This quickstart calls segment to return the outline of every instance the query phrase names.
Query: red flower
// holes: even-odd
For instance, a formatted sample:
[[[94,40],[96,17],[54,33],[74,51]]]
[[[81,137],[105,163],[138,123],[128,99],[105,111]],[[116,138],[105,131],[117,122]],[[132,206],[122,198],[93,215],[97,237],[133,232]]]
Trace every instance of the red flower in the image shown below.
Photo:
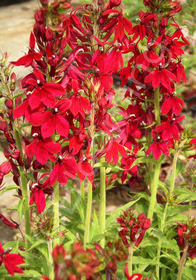
[[[50,184],[53,186],[57,179],[60,184],[65,185],[67,181],[67,178],[75,178],[76,173],[78,170],[77,164],[74,157],[69,156],[62,158],[62,156],[59,156],[58,160],[52,171],[51,175],[50,176]]]
[[[46,202],[44,192],[40,189],[38,185],[34,187],[32,185],[31,190],[31,194],[30,198],[29,205],[33,205],[31,204],[35,203],[37,207],[37,210],[39,214],[42,213],[46,206]]]
[[[44,77],[42,73],[37,69],[34,69],[33,72],[34,76],[29,78],[25,83],[25,87],[28,87],[29,84],[34,89],[29,99],[29,104],[32,110],[37,108],[41,105],[41,101],[46,106],[53,108],[54,107],[56,102],[55,100],[55,96],[61,96],[65,94],[65,91],[61,85],[56,83],[45,83]]]
[[[73,95],[71,98],[72,103],[70,107],[70,110],[74,116],[75,118],[79,113],[81,114],[84,119],[85,117],[85,113],[90,111],[92,109],[91,105],[89,101],[86,97],[79,95]]]
[[[42,165],[46,163],[48,159],[54,161],[55,159],[53,155],[53,154],[58,153],[61,149],[61,145],[57,143],[55,143],[49,138],[43,139],[39,137],[38,133],[34,133],[33,135],[34,139],[32,143],[26,146],[26,152],[28,157],[32,157],[34,154],[38,162],[40,162]]]
[[[32,114],[30,120],[29,119],[30,124],[31,124],[36,127],[39,126],[41,126],[41,133],[44,138],[48,138],[49,137],[55,133],[55,129],[60,135],[65,136],[67,136],[69,131],[69,124],[65,118],[59,114],[58,113],[58,109],[57,107],[52,110],[53,111],[37,112]]]
[[[145,77],[144,81],[145,83],[149,83],[152,82],[152,86],[154,89],[158,87],[161,83],[166,89],[170,90],[171,88],[171,83],[170,79],[173,79],[171,80],[175,81],[177,80],[175,75],[171,72],[166,69],[162,68],[163,69],[157,69],[153,71],[148,75]]]
[[[151,144],[146,152],[146,155],[150,154],[152,151],[153,157],[156,159],[154,160],[158,160],[161,155],[162,152],[164,155],[169,156],[169,150],[166,143],[158,140],[159,141],[154,142]]]
[[[87,137],[87,135],[82,132],[84,131],[79,131],[78,135],[76,135],[70,139],[69,144],[69,148],[71,152],[72,150],[72,155],[76,155],[81,149],[83,145],[84,141]]]
[[[118,23],[115,30],[114,41],[112,42],[115,42],[117,40],[121,42],[123,39],[125,35],[125,29],[129,36],[131,34],[132,30],[132,23],[125,17],[121,16],[119,19]],[[121,15],[122,13],[122,7],[121,9]]]
[[[178,140],[179,138],[179,133],[184,129],[180,126],[179,122],[183,120],[184,118],[184,116],[177,118],[172,118],[172,120],[169,120],[164,122],[158,126],[156,127],[155,131],[158,133],[162,133],[162,137],[163,141],[167,141],[171,139]]]
[[[4,251],[3,247],[2,246],[0,242],[0,266],[3,262],[5,266],[5,267],[9,274],[10,273],[13,277],[16,271],[18,273],[23,273],[23,270],[21,268],[17,267],[19,265],[25,263],[25,262],[21,256],[17,254],[9,254],[9,251]]]
[[[31,32],[30,36],[30,40],[29,45],[30,43],[30,48],[27,55],[24,56],[19,59],[15,62],[12,62],[13,64],[17,66],[24,65],[26,67],[30,66],[31,64],[32,66],[33,60],[38,61],[42,58],[42,54],[40,53],[38,53],[34,51],[35,47],[35,39],[33,33]]]
[[[8,162],[3,162],[0,166],[0,184],[2,183],[3,179],[4,176],[10,172],[11,172],[12,168],[11,164],[8,160]]]
[[[169,113],[170,112],[175,114],[178,115],[181,113],[181,107],[184,107],[184,101],[180,98],[174,95],[170,95],[164,102],[161,108],[161,113],[164,115]]]
[[[188,143],[191,144],[195,145],[193,148],[194,149],[196,149],[196,142],[196,138],[194,138]]]
[[[134,274],[130,276],[128,270],[128,266],[126,263],[125,268],[125,274],[127,278],[127,280],[142,280],[142,279],[143,275],[141,274]],[[151,280],[146,278],[144,279],[143,280]]]
[[[126,152],[124,147],[114,140],[109,140],[107,144],[103,150],[96,155],[98,156],[102,156],[105,152],[106,154],[106,160],[108,165],[111,161],[111,160],[115,163],[113,164],[117,164],[119,157],[119,153],[124,157],[126,156]]]
[[[86,176],[88,178],[90,182],[93,182],[94,176],[94,172],[92,167],[88,161],[84,160],[80,161],[79,160],[78,167],[78,176],[81,182],[82,181],[85,179]]]

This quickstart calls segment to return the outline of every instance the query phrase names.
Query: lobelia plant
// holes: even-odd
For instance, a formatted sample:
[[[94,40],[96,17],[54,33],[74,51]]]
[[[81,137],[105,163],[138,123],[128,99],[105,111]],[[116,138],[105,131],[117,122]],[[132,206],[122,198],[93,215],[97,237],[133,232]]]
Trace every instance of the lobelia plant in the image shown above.
[[[147,12],[139,11],[138,25],[134,25],[125,17],[119,0],[99,1],[95,0],[90,4],[85,4],[73,9],[69,1],[65,0],[52,1],[40,0],[40,9],[35,12],[35,23],[30,36],[28,53],[9,65],[6,53],[0,61],[1,93],[4,104],[0,113],[0,128],[10,146],[3,151],[6,161],[0,165],[1,193],[15,188],[19,199],[17,208],[21,225],[0,214],[0,219],[8,226],[21,232],[17,241],[8,242],[1,251],[1,261],[12,276],[15,272],[24,273],[24,277],[55,280],[98,279],[156,279],[194,279],[195,269],[195,248],[196,240],[194,219],[181,214],[184,210],[191,209],[195,196],[194,183],[191,187],[175,184],[177,175],[181,167],[180,155],[195,157],[189,150],[196,148],[196,138],[180,124],[185,117],[180,116],[184,101],[175,94],[175,83],[186,82],[185,70],[182,63],[183,47],[189,44],[173,16],[182,9],[179,2],[170,0],[144,0]],[[111,213],[106,213],[106,190],[118,177],[138,193],[131,195],[130,202]],[[120,96],[121,104],[116,104],[117,94],[113,83],[114,77],[120,77],[122,87],[126,87],[125,96]],[[23,66],[32,69],[23,79],[18,80],[13,71],[13,66]],[[165,182],[161,181],[162,166],[170,161],[171,173]],[[14,186],[4,186],[4,176],[13,173]],[[59,192],[63,188],[70,192],[70,199],[66,200]],[[1,266],[1,277],[7,277],[6,270]],[[79,189],[72,184],[76,178],[79,183]],[[8,254],[10,250],[6,251],[10,246],[15,254]],[[21,274],[15,274],[15,278],[21,278]],[[95,200],[98,207],[92,206]],[[13,261],[12,270],[9,264]]]

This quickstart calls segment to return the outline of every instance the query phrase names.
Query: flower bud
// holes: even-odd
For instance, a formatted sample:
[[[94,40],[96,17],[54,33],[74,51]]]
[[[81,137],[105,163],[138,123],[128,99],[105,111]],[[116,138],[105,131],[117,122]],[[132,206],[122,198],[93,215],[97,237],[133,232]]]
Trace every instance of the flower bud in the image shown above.
[[[168,21],[166,17],[163,17],[161,20],[161,25],[162,27],[166,27],[168,23]]]
[[[39,10],[38,9],[35,13],[35,16],[34,16],[37,23],[42,24],[44,23],[44,17],[43,13]]]
[[[46,40],[49,41],[53,39],[53,33],[52,29],[48,28],[47,29],[45,33]]]
[[[6,51],[3,55],[2,59],[0,61],[0,66],[5,67],[7,60],[8,56]]]
[[[13,107],[13,101],[9,98],[5,100],[5,105],[8,109],[12,109]]]

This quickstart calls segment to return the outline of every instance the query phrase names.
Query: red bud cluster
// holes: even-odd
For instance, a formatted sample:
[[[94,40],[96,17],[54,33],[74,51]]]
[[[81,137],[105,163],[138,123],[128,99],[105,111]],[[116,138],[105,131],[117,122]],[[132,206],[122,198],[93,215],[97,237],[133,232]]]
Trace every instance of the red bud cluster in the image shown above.
[[[150,219],[146,219],[144,214],[139,214],[138,217],[135,217],[135,216],[132,211],[133,210],[127,210],[129,211],[125,211],[123,215],[121,217],[117,218],[117,222],[120,224],[122,229],[119,231],[119,235],[122,239],[123,243],[128,247],[130,244],[134,243],[134,245],[138,247],[139,245],[142,241],[145,233],[148,228],[150,228],[151,224]]]
[[[178,224],[177,229],[178,236],[176,237],[180,249],[184,250],[185,246],[188,246],[187,253],[187,257],[189,257],[193,259],[196,255],[196,219],[192,219],[189,223],[188,225],[184,224]]]

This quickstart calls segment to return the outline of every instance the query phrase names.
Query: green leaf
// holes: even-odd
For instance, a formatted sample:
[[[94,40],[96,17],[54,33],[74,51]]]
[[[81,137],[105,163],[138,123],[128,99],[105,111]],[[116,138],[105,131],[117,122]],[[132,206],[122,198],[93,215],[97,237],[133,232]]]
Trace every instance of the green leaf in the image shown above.
[[[12,185],[8,186],[4,189],[0,191],[0,195],[8,191],[15,189],[20,189],[20,187],[16,185]]]
[[[22,277],[29,278],[31,277],[31,279],[36,279],[36,280],[40,279],[42,275],[37,271],[35,270],[26,270],[25,270],[23,275],[22,273]],[[20,276],[21,278],[21,275]]]
[[[100,228],[99,230],[99,221],[97,215],[97,214],[94,210],[93,212],[93,219],[90,226],[89,238],[89,242],[94,241],[96,241],[95,236],[97,236],[99,232]]]
[[[142,258],[144,257],[133,256],[132,262],[133,264],[142,265],[140,264],[144,265],[142,264],[148,265],[152,265],[154,266],[158,264],[158,263],[156,260],[152,259]]]
[[[49,257],[48,253],[49,255],[48,250],[48,246],[46,242],[45,243],[41,243],[38,247],[37,245],[37,250],[39,250],[45,258],[47,261]]]
[[[187,210],[190,206],[188,205],[181,205],[177,206],[176,205],[172,206],[169,206],[167,212],[167,216],[166,216],[167,218],[175,216],[175,215],[183,212]]]

